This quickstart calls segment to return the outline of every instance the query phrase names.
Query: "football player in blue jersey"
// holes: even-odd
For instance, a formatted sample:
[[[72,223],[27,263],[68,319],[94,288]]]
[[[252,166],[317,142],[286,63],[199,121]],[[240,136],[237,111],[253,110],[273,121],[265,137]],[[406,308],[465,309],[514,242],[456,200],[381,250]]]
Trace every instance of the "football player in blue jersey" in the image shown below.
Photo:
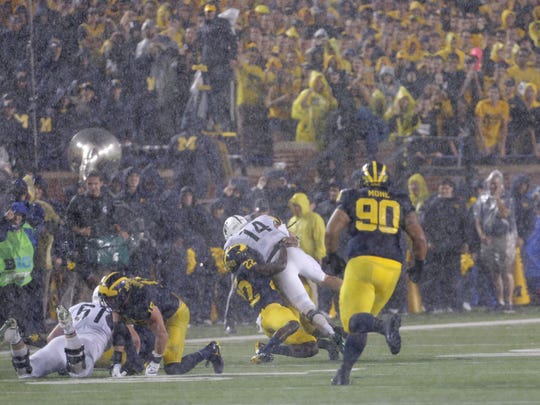
[[[324,273],[319,263],[300,248],[296,236],[289,232],[285,224],[278,218],[269,215],[263,214],[250,221],[239,215],[230,216],[225,222],[223,228],[225,240],[224,250],[235,244],[241,243],[259,254],[263,261],[259,263],[269,264],[281,258],[279,254],[285,246],[286,260],[283,270],[274,274],[272,278],[274,285],[290,307],[306,318],[322,338],[331,339],[342,349],[344,341],[341,331],[335,329],[317,308],[306,289],[301,277],[322,286],[338,291],[343,283],[340,278]]]
[[[145,372],[146,376],[157,376],[163,358],[164,369],[167,374],[183,374],[191,370],[199,363],[205,360],[213,366],[214,372],[219,374],[223,372],[224,363],[218,343],[213,341],[199,351],[183,356],[185,339],[190,317],[189,308],[179,297],[163,288],[158,282],[137,277],[129,278],[118,272],[113,272],[103,278],[98,289],[99,297],[112,309],[114,322],[113,339],[115,348],[122,349],[121,339],[116,339],[117,334],[124,335],[124,329],[130,324],[147,327],[154,335],[154,348]],[[122,356],[122,350],[117,350],[113,355],[113,363],[119,363]]]
[[[342,365],[331,381],[333,385],[348,385],[350,381],[350,371],[367,344],[367,332],[376,332],[384,335],[392,354],[400,353],[401,339],[399,332],[401,321],[399,314],[395,314],[384,321],[377,316],[390,298],[400,277],[405,256],[402,230],[411,238],[415,264],[407,271],[412,282],[418,282],[422,274],[427,249],[425,235],[409,198],[406,194],[391,190],[386,165],[376,161],[371,161],[362,167],[362,186],[358,189],[348,189],[342,190],[338,199],[338,205],[327,224],[325,236],[325,242],[328,255],[335,255],[338,248],[339,236],[346,227],[349,231],[349,238],[347,250],[348,260],[346,266],[339,300],[341,321],[345,331],[349,334],[346,340]]]
[[[251,359],[252,363],[257,364],[271,362],[274,354],[304,358],[313,356],[318,353],[317,339],[303,328],[298,311],[286,306],[274,285],[271,277],[283,271],[287,263],[287,251],[284,243],[279,248],[279,259],[274,262],[265,263],[261,254],[254,249],[242,243],[234,243],[227,247],[224,255],[226,267],[235,277],[234,284],[237,294],[249,303],[259,314],[257,322],[259,326],[270,339],[266,344],[257,343],[255,355]]]

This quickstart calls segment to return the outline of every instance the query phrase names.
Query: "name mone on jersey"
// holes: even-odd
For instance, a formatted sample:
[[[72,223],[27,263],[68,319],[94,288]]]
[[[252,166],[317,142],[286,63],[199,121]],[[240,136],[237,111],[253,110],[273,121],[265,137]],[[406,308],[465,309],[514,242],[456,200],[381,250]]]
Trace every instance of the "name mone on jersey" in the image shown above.
[[[387,191],[375,190],[368,190],[368,196],[373,197],[378,197],[387,198],[389,199],[390,197]]]

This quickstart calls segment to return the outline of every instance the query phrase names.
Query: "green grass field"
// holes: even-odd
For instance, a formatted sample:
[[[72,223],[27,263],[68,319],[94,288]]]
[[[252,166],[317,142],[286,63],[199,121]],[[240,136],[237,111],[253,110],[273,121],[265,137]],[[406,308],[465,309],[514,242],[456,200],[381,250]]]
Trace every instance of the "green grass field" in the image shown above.
[[[403,316],[402,326],[402,352],[395,357],[390,354],[382,336],[370,335],[367,348],[353,371],[350,386],[330,386],[330,380],[340,363],[329,360],[325,351],[310,359],[294,359],[277,356],[273,363],[253,366],[249,361],[258,338],[264,341],[265,337],[258,337],[255,326],[242,326],[236,335],[225,336],[221,325],[194,327],[189,330],[186,352],[192,352],[203,346],[213,337],[220,341],[225,362],[225,372],[221,375],[214,375],[211,367],[205,368],[203,363],[189,373],[181,376],[169,376],[162,374],[155,378],[140,376],[111,380],[106,370],[97,370],[92,378],[81,380],[55,376],[37,380],[17,381],[5,343],[0,346],[0,392],[3,404],[99,404],[103,403],[126,404],[311,404],[540,404],[540,307],[519,308],[515,314],[507,314],[479,311],[466,314],[418,315]]]

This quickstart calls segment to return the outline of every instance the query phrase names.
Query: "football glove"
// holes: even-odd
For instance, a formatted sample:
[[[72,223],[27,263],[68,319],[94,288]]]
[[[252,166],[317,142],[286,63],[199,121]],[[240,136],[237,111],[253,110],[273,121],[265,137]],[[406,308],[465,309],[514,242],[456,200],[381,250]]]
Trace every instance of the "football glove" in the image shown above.
[[[146,367],[145,374],[147,376],[157,376],[160,367],[160,363],[157,363],[152,360],[153,361],[150,361]]]
[[[122,364],[120,363],[115,363],[117,364],[113,364],[110,370],[110,373],[111,377],[115,378],[119,378],[123,377],[127,375],[127,371],[123,370],[122,368]]]
[[[407,273],[411,281],[415,283],[419,283],[421,281],[422,277],[424,264],[424,260],[415,260],[415,264],[407,270]]]
[[[152,352],[152,359],[148,364],[146,367],[145,374],[147,376],[157,376],[160,366],[160,364],[162,357],[161,355],[158,355],[154,352]]]
[[[331,275],[338,276],[342,274],[345,268],[346,264],[345,260],[340,257],[337,253],[328,253],[322,260],[323,269],[327,274]]]

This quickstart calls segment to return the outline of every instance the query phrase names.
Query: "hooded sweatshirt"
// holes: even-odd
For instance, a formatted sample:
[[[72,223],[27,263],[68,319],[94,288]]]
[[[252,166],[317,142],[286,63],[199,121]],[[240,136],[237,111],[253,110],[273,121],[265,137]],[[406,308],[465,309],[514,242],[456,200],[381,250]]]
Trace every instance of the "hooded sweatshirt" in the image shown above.
[[[317,213],[311,210],[310,206],[310,202],[306,194],[302,193],[295,193],[288,202],[292,210],[293,203],[301,207],[301,214],[290,218],[287,225],[290,231],[298,237],[300,248],[315,259],[320,262],[326,254],[326,251],[324,243],[325,225],[323,218]]]

